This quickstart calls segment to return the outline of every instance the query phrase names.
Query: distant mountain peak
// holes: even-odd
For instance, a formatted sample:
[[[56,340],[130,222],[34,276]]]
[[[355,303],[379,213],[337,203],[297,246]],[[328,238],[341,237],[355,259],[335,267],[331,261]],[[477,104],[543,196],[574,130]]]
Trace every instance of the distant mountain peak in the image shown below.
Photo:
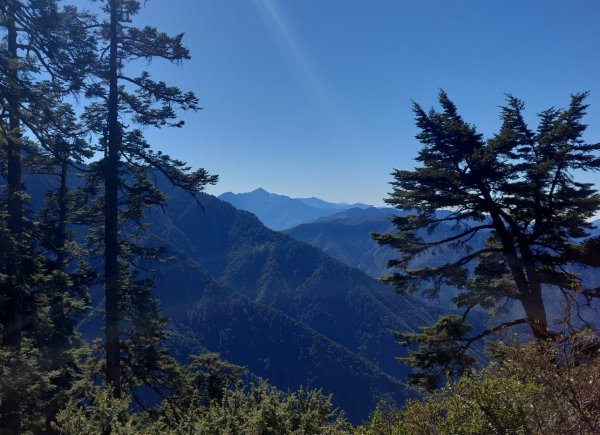
[[[223,194],[218,197],[238,208],[254,213],[266,226],[274,230],[281,230],[291,228],[303,223],[310,222],[315,220],[353,207],[366,208],[370,206],[363,204],[340,204],[325,201],[314,196],[307,198],[291,198],[287,196],[269,192],[260,187],[250,192],[237,194],[229,192]]]

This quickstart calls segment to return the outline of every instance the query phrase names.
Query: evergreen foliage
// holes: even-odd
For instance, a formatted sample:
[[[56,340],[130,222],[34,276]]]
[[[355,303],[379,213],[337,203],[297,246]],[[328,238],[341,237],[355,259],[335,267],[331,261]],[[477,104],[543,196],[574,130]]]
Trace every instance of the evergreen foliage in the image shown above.
[[[351,427],[339,411],[332,409],[330,400],[317,391],[306,392],[302,390],[295,393],[285,395],[264,383],[249,387],[248,391],[239,390],[226,390],[221,400],[212,401],[208,407],[190,407],[175,418],[163,417],[153,421],[142,415],[136,415],[128,412],[126,399],[114,398],[104,390],[99,390],[86,410],[71,403],[59,416],[56,427],[59,433],[67,435],[78,435],[82,433],[151,434],[184,434],[192,433],[201,435],[226,434],[268,435],[303,434],[324,434],[328,435],[350,433]]]
[[[178,63],[190,58],[180,35],[169,36],[152,27],[135,27],[131,22],[142,6],[137,0],[99,0],[99,14],[82,13],[72,6],[59,7],[59,0],[4,0],[0,5],[0,357],[0,433],[71,434],[340,434],[354,431],[344,414],[318,389],[282,393],[264,381],[245,385],[246,368],[227,362],[214,353],[183,355],[183,365],[169,351],[170,330],[153,292],[156,278],[151,266],[166,259],[166,249],[153,241],[168,241],[170,231],[184,243],[170,267],[161,268],[166,276],[184,265],[189,282],[172,291],[186,293],[171,312],[182,350],[208,343],[214,349],[227,345],[232,356],[248,353],[249,345],[270,350],[269,358],[254,357],[252,371],[269,370],[272,376],[295,386],[318,379],[328,389],[337,391],[355,420],[376,397],[405,398],[407,392],[395,376],[402,373],[387,351],[388,329],[431,319],[411,301],[401,307],[385,293],[385,286],[284,235],[267,230],[252,216],[212,202],[214,227],[203,229],[190,220],[190,201],[198,210],[199,192],[218,178],[150,147],[143,135],[143,128],[183,127],[178,112],[199,109],[197,96],[152,78],[147,70],[133,76],[127,72],[152,59]],[[455,105],[441,92],[442,113],[414,107],[424,147],[417,160],[423,165],[413,171],[396,171],[390,204],[412,212],[392,218],[399,232],[375,236],[379,243],[401,250],[405,255],[389,264],[401,271],[385,278],[403,293],[417,290],[423,281],[432,282],[428,292],[434,296],[444,284],[457,286],[462,292],[453,300],[466,314],[445,316],[419,332],[399,332],[396,337],[420,347],[401,361],[424,369],[414,378],[430,389],[437,385],[440,365],[452,376],[474,361],[466,349],[479,338],[517,324],[528,324],[538,342],[527,346],[496,344],[492,349],[497,362],[481,372],[463,376],[423,401],[411,401],[400,413],[378,408],[371,422],[356,429],[360,433],[555,433],[596,433],[600,432],[598,340],[589,333],[560,338],[548,326],[542,288],[553,285],[574,306],[600,297],[600,289],[588,288],[569,267],[574,263],[598,267],[599,238],[588,238],[589,218],[600,209],[600,196],[592,185],[575,181],[575,171],[600,170],[599,145],[584,144],[585,93],[572,96],[570,107],[543,111],[537,132],[529,130],[522,117],[523,102],[508,95],[501,131],[487,141],[458,115]],[[496,311],[506,299],[520,303],[526,315],[474,333],[466,317],[477,306]],[[80,321],[91,314],[90,287],[104,285],[105,339],[87,343],[77,331]],[[167,206],[167,197],[157,185],[164,180],[188,196],[173,202],[178,222],[148,210]],[[416,262],[421,254],[451,249],[459,258],[434,267]],[[51,181],[37,198],[23,180],[42,173]],[[484,233],[486,245],[476,249],[468,242]],[[289,365],[289,353],[298,354],[302,370]],[[67,102],[82,101],[82,114]],[[150,234],[151,220],[164,226]],[[211,241],[213,252],[197,249]],[[452,233],[435,231],[442,226],[452,227]],[[184,337],[186,328],[201,330]],[[425,240],[424,233],[442,238]],[[315,199],[305,201],[322,208]]]
[[[520,345],[514,337],[498,342],[494,348],[496,360],[484,370],[464,375],[459,379],[447,383],[445,387],[423,400],[409,402],[398,412],[382,404],[375,412],[370,422],[357,429],[357,433],[365,435],[385,435],[446,433],[453,434],[595,434],[600,431],[600,361],[597,336],[585,330],[568,339],[562,337],[554,341],[546,340]]]
[[[425,329],[419,334],[398,334],[401,340],[420,345],[417,353],[403,361],[425,369],[414,373],[412,380],[430,387],[435,385],[435,375],[464,364],[465,350],[476,340],[506,327],[525,323],[537,339],[555,336],[548,323],[544,297],[544,288],[557,289],[568,304],[578,307],[600,296],[597,290],[588,288],[574,272],[573,262],[591,263],[582,252],[590,253],[593,241],[575,242],[587,236],[591,226],[589,219],[600,210],[600,196],[593,184],[578,182],[574,176],[583,171],[600,170],[600,144],[588,144],[581,138],[587,126],[582,122],[586,109],[586,93],[572,95],[569,106],[564,109],[551,108],[539,114],[540,121],[536,132],[528,127],[523,117],[524,102],[510,95],[501,110],[502,125],[499,132],[487,140],[460,116],[456,107],[443,91],[438,95],[442,111],[426,111],[416,103],[413,108],[420,131],[416,138],[424,145],[416,159],[419,165],[415,170],[394,170],[393,191],[385,202],[409,213],[391,218],[398,232],[373,235],[379,244],[392,247],[401,253],[401,257],[387,264],[395,272],[382,278],[404,294],[424,289],[430,296],[437,296],[444,285],[457,287],[460,292],[453,300],[457,307],[465,311],[462,317],[451,316],[440,319],[434,327]],[[501,309],[507,301],[515,301],[522,309],[525,315],[498,324],[476,335],[469,335],[468,315],[476,307],[487,309],[491,314]],[[419,256],[451,252],[454,258],[435,265],[418,264]],[[455,232],[439,237],[430,237],[439,225],[451,225]],[[474,247],[469,241],[480,235],[486,236],[483,246]],[[567,318],[565,328],[578,327]]]
[[[157,344],[165,338],[164,325],[166,319],[160,313],[156,302],[151,295],[152,280],[138,272],[143,261],[159,258],[162,249],[146,247],[122,235],[127,222],[137,224],[143,232],[143,210],[153,205],[164,205],[166,198],[156,187],[150,177],[150,170],[159,171],[174,184],[187,190],[193,195],[207,184],[216,182],[218,178],[201,169],[194,171],[184,163],[158,151],[151,150],[140,129],[129,126],[181,127],[184,122],[177,120],[177,110],[198,110],[198,101],[194,94],[152,79],[146,71],[136,76],[127,75],[126,68],[128,63],[141,59],[149,60],[161,58],[174,63],[190,58],[188,52],[181,42],[183,34],[171,37],[152,27],[137,28],[131,25],[131,19],[140,9],[140,2],[128,0],[105,0],[101,6],[106,18],[98,22],[99,30],[95,35],[99,54],[93,66],[93,84],[86,86],[86,96],[93,101],[86,109],[85,118],[89,129],[100,136],[99,149],[105,157],[91,168],[99,174],[93,177],[94,182],[103,180],[102,200],[97,203],[103,216],[103,232],[97,241],[101,241],[104,262],[106,359],[106,381],[114,390],[115,397],[120,397],[124,380],[132,389],[139,382],[147,383],[157,381],[160,361],[166,357],[166,350],[157,348]]]
[[[28,215],[27,204],[29,198],[23,188],[23,170],[35,170],[41,149],[58,158],[55,138],[59,135],[64,143],[72,134],[73,123],[62,123],[70,113],[69,106],[61,104],[63,97],[79,90],[82,86],[85,69],[93,55],[92,47],[80,22],[80,16],[72,6],[61,10],[54,0],[29,1],[7,0],[0,5],[0,31],[3,41],[0,53],[0,139],[2,162],[1,176],[6,180],[1,196],[2,222],[0,280],[2,343],[3,360],[7,363],[30,361],[31,349],[41,353],[41,359],[57,356],[45,353],[49,348],[38,332],[49,326],[51,331],[45,331],[47,339],[53,334],[67,333],[63,340],[71,340],[72,329],[60,331],[60,316],[48,308],[48,299],[60,305],[64,295],[59,289],[65,281],[60,276],[59,268],[45,269],[46,263],[36,224]],[[21,417],[32,415],[25,411],[29,400],[20,393],[27,391],[11,387],[11,381],[3,383],[0,399],[0,427],[11,433],[21,433]],[[38,369],[52,371],[53,362]],[[17,372],[20,367],[6,368]],[[25,367],[39,367],[35,363]],[[33,345],[30,340],[39,341]]]
[[[164,204],[166,198],[149,179],[151,169],[164,174],[172,183],[194,193],[218,179],[203,170],[192,171],[185,163],[151,150],[139,130],[125,130],[122,123],[157,126],[180,126],[175,109],[197,109],[196,96],[152,80],[146,71],[134,79],[124,74],[124,64],[134,59],[160,57],[176,62],[189,57],[181,42],[181,35],[171,38],[150,27],[138,29],[126,24],[141,6],[136,1],[107,1],[103,9],[110,17],[105,23],[68,5],[61,10],[55,0],[28,1],[8,0],[0,6],[0,31],[5,40],[0,53],[0,115],[3,188],[0,233],[0,277],[2,341],[2,370],[0,406],[0,428],[10,433],[21,433],[23,416],[27,416],[26,428],[49,432],[55,415],[85,375],[78,355],[85,346],[74,329],[90,303],[86,288],[96,279],[96,272],[87,264],[89,253],[75,239],[75,234],[87,233],[92,251],[107,251],[108,282],[114,284],[107,303],[108,314],[107,379],[118,396],[124,378],[131,392],[140,385],[166,384],[160,367],[173,367],[175,361],[157,343],[166,338],[165,319],[151,293],[152,277],[139,272],[143,262],[161,257],[163,249],[150,247],[139,241],[144,231],[143,210],[151,204]],[[56,176],[56,189],[47,191],[46,202],[37,215],[27,209],[28,196],[24,189],[23,174],[48,173]],[[72,94],[89,100],[81,123],[65,99]],[[73,191],[69,190],[73,170],[86,172],[92,184]],[[131,237],[119,240],[118,229],[126,222],[133,222],[125,230]],[[105,151],[105,159],[83,167],[98,151]],[[90,139],[99,138],[99,145],[92,148]],[[85,225],[88,229],[73,231],[74,225]],[[31,388],[24,388],[23,379],[29,379]],[[108,224],[98,228],[102,215]],[[43,412],[37,407],[36,402],[44,403]],[[28,420],[40,415],[35,425]],[[108,69],[103,55],[109,53]],[[89,364],[98,374],[98,364]],[[97,180],[105,181],[98,191]],[[119,331],[119,324],[130,328]],[[102,237],[93,237],[103,230]]]

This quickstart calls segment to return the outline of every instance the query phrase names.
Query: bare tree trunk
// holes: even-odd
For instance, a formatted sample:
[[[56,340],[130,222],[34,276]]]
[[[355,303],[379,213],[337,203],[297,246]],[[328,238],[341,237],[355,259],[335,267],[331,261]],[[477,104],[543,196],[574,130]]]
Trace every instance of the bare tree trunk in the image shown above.
[[[520,296],[518,298],[524,310],[533,334],[536,339],[546,339],[550,337],[548,328],[546,312],[541,291],[541,286],[531,268],[526,268],[527,273],[524,272],[518,258],[509,258],[507,261]]]
[[[119,314],[118,310],[119,296],[119,273],[118,256],[119,252],[118,239],[118,214],[119,168],[121,141],[121,134],[118,116],[118,66],[117,37],[118,13],[116,1],[110,0],[110,43],[109,76],[108,123],[108,150],[105,162],[104,172],[105,182],[105,250],[104,254],[105,268],[106,346],[106,381],[113,389],[115,397],[120,397],[121,391],[119,324]]]
[[[522,297],[521,302],[533,334],[536,339],[546,339],[550,337],[550,334],[548,329],[547,318],[543,300],[541,296],[541,291],[536,292],[534,288],[534,291]]]

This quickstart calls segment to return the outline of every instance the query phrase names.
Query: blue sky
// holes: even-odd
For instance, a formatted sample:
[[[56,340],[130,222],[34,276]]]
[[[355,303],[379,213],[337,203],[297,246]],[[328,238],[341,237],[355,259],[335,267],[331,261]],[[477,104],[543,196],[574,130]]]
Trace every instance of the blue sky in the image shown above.
[[[148,67],[155,77],[197,92],[204,110],[184,115],[186,126],[180,130],[146,131],[151,144],[198,167],[203,167],[220,176],[220,184],[207,190],[215,195],[225,191],[244,192],[261,187],[273,192],[296,197],[317,196],[330,201],[362,202],[380,205],[388,190],[392,168],[412,168],[419,147],[410,107],[413,100],[427,107],[435,104],[437,91],[442,87],[456,103],[464,117],[486,134],[492,134],[499,125],[498,108],[507,92],[525,100],[530,121],[535,124],[535,114],[546,107],[568,105],[569,93],[590,90],[587,140],[600,142],[600,1],[502,0],[405,1],[399,0],[150,0],[135,21],[137,25],[151,24],[168,33],[186,32],[184,40],[193,58],[179,66],[156,61]],[[591,175],[586,178],[600,184],[600,175]]]

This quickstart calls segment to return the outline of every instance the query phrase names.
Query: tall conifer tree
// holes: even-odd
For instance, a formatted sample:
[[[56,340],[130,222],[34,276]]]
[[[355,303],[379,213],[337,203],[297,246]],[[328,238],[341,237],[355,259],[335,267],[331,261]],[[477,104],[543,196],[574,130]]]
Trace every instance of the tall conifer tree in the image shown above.
[[[131,280],[132,254],[154,255],[157,251],[138,248],[120,236],[120,230],[126,219],[143,222],[143,209],[153,204],[161,204],[166,200],[149,179],[151,170],[165,177],[172,183],[193,193],[202,190],[207,183],[215,183],[218,179],[202,169],[193,171],[184,163],[159,152],[152,151],[139,129],[129,129],[127,125],[162,127],[166,126],[181,127],[184,123],[177,119],[177,109],[198,110],[198,101],[195,95],[152,79],[147,71],[135,76],[127,75],[126,65],[131,62],[160,58],[176,63],[189,58],[188,50],[181,43],[183,35],[169,36],[152,27],[137,28],[131,25],[131,19],[140,9],[140,2],[132,0],[106,0],[102,6],[106,18],[98,35],[101,55],[96,66],[96,82],[88,91],[88,96],[99,100],[87,108],[86,117],[90,125],[101,137],[101,149],[105,156],[98,166],[103,176],[104,261],[106,362],[106,381],[118,398],[122,390],[122,364],[128,357],[121,334],[124,320],[139,327],[157,311],[156,303],[151,301],[147,280]],[[131,302],[130,311],[122,304]],[[137,311],[137,321],[130,315]]]

